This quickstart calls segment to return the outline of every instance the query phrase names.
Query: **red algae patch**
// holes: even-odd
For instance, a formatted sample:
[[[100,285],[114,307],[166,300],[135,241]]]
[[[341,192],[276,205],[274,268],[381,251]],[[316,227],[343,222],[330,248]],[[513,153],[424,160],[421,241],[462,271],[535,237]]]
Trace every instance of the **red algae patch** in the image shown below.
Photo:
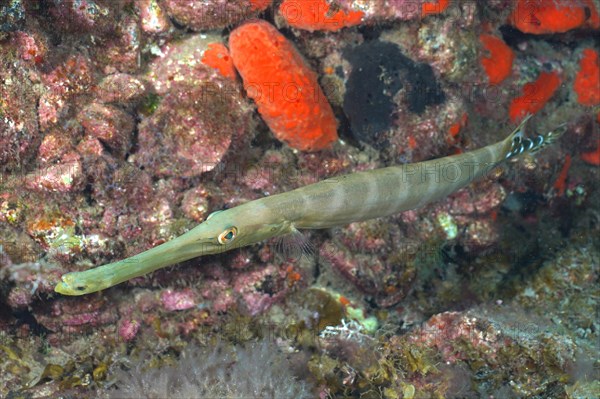
[[[570,0],[539,0],[535,1],[527,0],[518,0],[514,9],[509,18],[509,22],[518,29],[525,33],[538,34],[548,34],[565,32],[582,26],[587,21],[586,8],[582,3]]]
[[[559,87],[561,80],[557,72],[541,72],[535,82],[531,82],[524,85],[522,95],[512,100],[510,107],[509,112],[510,117],[513,122],[519,121],[528,114],[534,114],[540,111]]]
[[[279,13],[289,25],[295,28],[311,31],[321,30],[330,31],[337,31],[343,28],[357,25],[361,23],[364,16],[363,11],[343,10],[336,10],[331,7],[326,0],[285,0],[280,4]]]
[[[230,52],[235,66],[242,78],[247,95],[254,100],[258,107],[258,111],[276,137],[293,148],[304,151],[315,151],[327,148],[337,139],[337,122],[332,110],[317,81],[317,77],[294,47],[275,27],[264,21],[254,21],[243,25],[232,31],[229,40]]]
[[[512,70],[512,66],[514,59],[514,53],[501,39],[495,36],[486,34],[482,34],[479,38],[481,42],[489,54],[482,56],[480,62],[485,70],[489,80],[489,83],[495,85],[500,83],[508,77]]]
[[[582,53],[582,57],[580,61],[580,68],[576,76],[574,83],[574,90],[577,94],[579,103],[585,105],[596,105],[600,103],[600,69],[598,52],[590,48],[586,48]]]

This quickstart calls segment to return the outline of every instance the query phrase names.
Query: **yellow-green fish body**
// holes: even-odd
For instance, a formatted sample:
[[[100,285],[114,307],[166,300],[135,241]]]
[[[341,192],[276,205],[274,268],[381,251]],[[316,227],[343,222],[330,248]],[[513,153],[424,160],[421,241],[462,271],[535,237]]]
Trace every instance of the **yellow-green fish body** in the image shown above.
[[[504,161],[525,152],[534,152],[554,141],[565,129],[556,130],[531,140],[523,138],[522,129],[528,117],[506,139],[471,152],[412,164],[408,164],[361,172],[332,178],[284,193],[266,197],[226,210],[213,213],[204,222],[178,238],[127,259],[81,272],[66,273],[54,290],[65,295],[81,295],[105,289],[135,277],[149,273],[160,268],[200,256],[219,253],[295,232],[299,229],[323,229],[390,215],[419,207],[442,198],[467,185]]]

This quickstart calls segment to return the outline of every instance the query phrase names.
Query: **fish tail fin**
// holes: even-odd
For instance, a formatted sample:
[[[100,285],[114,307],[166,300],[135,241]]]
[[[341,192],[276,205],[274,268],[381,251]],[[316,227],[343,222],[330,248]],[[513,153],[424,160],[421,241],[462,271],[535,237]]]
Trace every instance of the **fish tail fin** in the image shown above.
[[[528,114],[524,119],[506,140],[506,141],[509,146],[505,158],[508,159],[518,156],[524,153],[533,154],[546,146],[552,144],[566,132],[566,123],[561,124],[556,128],[544,134],[537,135],[531,139],[524,136],[524,127],[527,121],[531,118],[532,114]]]

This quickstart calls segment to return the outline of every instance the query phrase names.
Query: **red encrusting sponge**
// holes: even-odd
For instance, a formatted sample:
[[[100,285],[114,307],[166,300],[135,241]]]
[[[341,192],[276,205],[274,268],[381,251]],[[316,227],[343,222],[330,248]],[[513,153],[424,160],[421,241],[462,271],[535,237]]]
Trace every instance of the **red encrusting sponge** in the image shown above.
[[[236,72],[228,50],[222,43],[215,43],[217,42],[209,44],[202,57],[201,62],[219,71],[222,76],[235,80],[236,76]]]
[[[422,3],[421,8],[421,17],[425,17],[429,15],[433,15],[440,14],[446,10],[450,4],[450,0],[436,0],[432,2],[426,2]]]
[[[248,96],[254,100],[263,119],[278,139],[287,143],[290,147],[304,151],[315,151],[327,148],[337,139],[337,123],[331,107],[318,84],[317,75],[312,71],[292,44],[269,23],[259,20],[246,23],[232,31],[229,38],[230,55],[237,70],[241,76]]]
[[[518,0],[514,9],[509,18],[511,24],[524,33],[539,34],[548,34],[565,32],[580,27],[585,24],[589,16],[585,13],[593,13],[589,6],[593,7],[593,3],[589,2],[587,12],[585,5],[581,2],[570,0]]]
[[[272,3],[272,0],[250,0],[251,9],[254,10],[263,11],[267,9]]]
[[[600,69],[598,52],[590,48],[588,48],[583,50],[580,62],[580,68],[576,76],[574,83],[574,91],[578,94],[578,103],[585,105],[596,105],[600,103]]]
[[[311,31],[319,30],[332,31],[338,31],[345,27],[354,26],[360,24],[364,15],[363,11],[358,11],[332,10],[326,0],[284,0],[279,7],[279,13],[291,27]]]
[[[535,82],[531,82],[524,85],[522,95],[512,100],[509,110],[510,119],[515,123],[519,122],[528,114],[534,114],[541,110],[559,87],[561,80],[557,72],[541,72]]]
[[[585,152],[581,154],[581,158],[586,162],[592,165],[599,166],[600,166],[600,140],[597,140],[596,147],[596,149],[588,152]]]
[[[487,74],[490,84],[496,85],[500,83],[510,75],[512,68],[514,58],[514,54],[510,47],[505,44],[503,40],[495,36],[487,34],[482,34],[479,38],[485,49],[489,52],[489,56],[482,56],[480,62]]]

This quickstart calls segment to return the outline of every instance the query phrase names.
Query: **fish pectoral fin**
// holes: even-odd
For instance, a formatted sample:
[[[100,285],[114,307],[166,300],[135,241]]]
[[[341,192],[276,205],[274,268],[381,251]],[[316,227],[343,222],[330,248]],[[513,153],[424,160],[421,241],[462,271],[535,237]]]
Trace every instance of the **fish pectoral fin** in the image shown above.
[[[315,248],[306,235],[292,226],[290,233],[275,238],[274,244],[277,253],[287,260],[298,260],[303,257],[312,258],[315,253]]]

